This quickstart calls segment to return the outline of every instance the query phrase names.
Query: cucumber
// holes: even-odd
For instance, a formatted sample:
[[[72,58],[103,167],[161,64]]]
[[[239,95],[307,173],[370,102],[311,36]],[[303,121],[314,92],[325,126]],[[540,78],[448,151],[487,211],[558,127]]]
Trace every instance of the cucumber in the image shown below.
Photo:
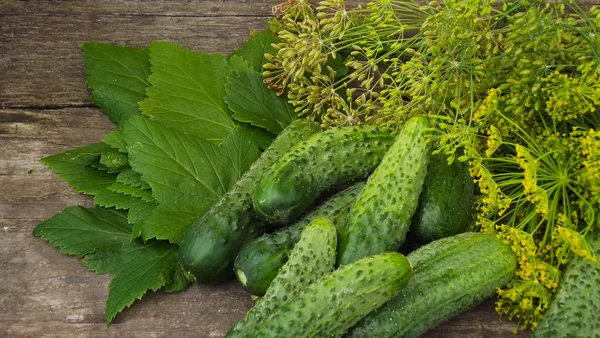
[[[394,140],[394,136],[390,130],[371,126],[333,128],[321,133],[314,135],[307,140],[296,145],[275,164],[272,169],[264,174],[261,178],[253,198],[254,208],[258,216],[271,223],[280,224],[288,224],[298,218],[321,193],[342,182],[347,182],[363,178],[373,171],[380,162],[383,156]]]
[[[280,269],[286,262],[292,249],[299,239],[304,228],[313,220],[319,217],[328,217],[338,229],[345,223],[349,207],[354,201],[357,195],[363,188],[365,182],[359,182],[331,197],[294,224],[273,233],[264,235],[246,244],[239,253],[234,263],[234,268],[239,280],[244,288],[251,294],[259,296],[264,295],[269,285]]]
[[[409,119],[402,128],[394,143],[382,159],[381,163],[368,179],[364,188],[351,208],[346,227],[340,228],[338,243],[338,265],[347,264],[367,256],[384,252],[398,250],[404,240],[409,227],[411,218],[417,206],[418,200],[427,171],[427,167],[430,155],[430,145],[426,141],[426,132],[430,125],[429,120],[423,116],[417,116]]]
[[[217,282],[229,277],[233,274],[233,262],[243,244],[255,238],[262,233],[260,222],[256,222],[252,209],[252,196],[260,176],[268,168],[284,153],[288,151],[293,145],[319,131],[319,127],[316,123],[303,119],[294,121],[280,133],[272,143],[235,184],[222,198],[222,199],[191,225],[184,235],[179,251],[179,262],[190,278],[202,283],[210,283]]]
[[[415,213],[412,218],[407,236],[407,244],[416,248],[435,240],[454,235],[467,231],[472,209],[474,190],[474,183],[469,173],[468,167],[464,162],[455,161],[449,165],[445,154],[436,154],[431,156],[427,169],[427,174]]]
[[[587,338],[592,337],[596,338],[600,337],[600,264],[576,255],[567,265],[562,276],[560,285],[547,311],[533,335],[534,338],[576,337]],[[600,258],[600,233],[589,233],[586,238],[596,258]]]
[[[407,256],[414,268],[414,276],[399,294],[379,309],[371,313],[362,320],[349,332],[348,337],[416,337],[454,316],[479,303],[493,294],[497,288],[501,287],[512,278],[517,266],[517,259],[510,246],[494,236],[477,233],[464,233],[432,242],[414,251]]]
[[[330,220],[324,217],[319,217],[306,226],[302,232],[301,237],[293,249],[287,262],[282,268],[270,285],[266,293],[247,314],[244,320],[234,326],[225,337],[252,337],[257,323],[274,312],[281,306],[301,292],[301,290],[332,271],[335,265],[337,237],[336,228]]]
[[[352,326],[367,314],[383,304],[398,293],[406,284],[413,273],[409,262],[402,254],[392,252],[371,256],[342,267],[307,287],[297,296],[278,308],[272,315],[264,318],[255,332],[254,337],[337,337],[342,335]]]

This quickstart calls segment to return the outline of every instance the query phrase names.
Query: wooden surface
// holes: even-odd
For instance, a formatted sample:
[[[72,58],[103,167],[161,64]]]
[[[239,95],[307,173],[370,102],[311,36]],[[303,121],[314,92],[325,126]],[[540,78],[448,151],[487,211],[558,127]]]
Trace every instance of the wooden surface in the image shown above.
[[[119,315],[110,327],[104,326],[104,312],[109,276],[90,273],[77,259],[63,255],[43,241],[31,235],[33,228],[39,223],[65,207],[76,204],[91,205],[90,199],[73,191],[62,181],[39,163],[41,157],[97,141],[114,128],[101,111],[92,105],[85,81],[80,44],[87,41],[95,41],[140,47],[149,45],[152,40],[169,40],[198,51],[228,53],[242,44],[250,30],[264,29],[272,7],[278,0],[207,1],[166,0],[162,1],[31,1],[1,0],[0,5],[0,337],[221,337],[235,321],[241,318],[252,303],[250,298],[234,281],[218,286],[193,285],[186,292],[175,294],[153,293]],[[493,310],[493,301],[488,302],[446,323],[425,336],[430,337],[512,337],[516,323],[500,320]],[[520,332],[518,336],[528,337],[530,332]]]

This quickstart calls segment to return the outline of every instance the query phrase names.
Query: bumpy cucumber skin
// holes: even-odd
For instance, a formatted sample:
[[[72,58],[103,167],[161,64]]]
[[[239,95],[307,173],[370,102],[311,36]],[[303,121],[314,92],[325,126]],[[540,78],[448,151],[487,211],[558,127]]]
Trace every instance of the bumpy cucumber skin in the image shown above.
[[[365,182],[358,182],[336,194],[318,206],[296,223],[273,233],[264,235],[246,244],[239,253],[234,263],[234,268],[239,277],[243,275],[243,278],[239,278],[243,286],[249,293],[259,296],[264,295],[268,287],[277,274],[280,268],[287,262],[290,252],[301,236],[302,231],[310,222],[319,217],[328,217],[339,230],[346,221],[349,209],[364,186]]]
[[[416,248],[435,240],[454,235],[467,231],[472,209],[474,190],[474,182],[465,163],[456,161],[449,165],[447,161],[447,156],[443,154],[434,154],[430,158],[425,179],[416,210],[412,218],[407,237],[407,244]]]
[[[370,177],[350,212],[347,225],[340,230],[338,243],[338,265],[348,264],[364,257],[388,251],[396,251],[404,240],[409,227],[411,218],[416,208],[426,174],[430,153],[430,145],[426,141],[426,131],[430,126],[429,120],[422,116],[412,117],[407,121],[398,135],[394,143],[385,155],[380,164]]]
[[[394,136],[390,130],[378,127],[368,126],[333,128],[313,136],[297,145],[277,162],[270,171],[266,172],[261,178],[253,198],[254,208],[258,216],[274,224],[288,224],[298,218],[320,194],[341,182],[347,182],[363,178],[373,171],[379,164],[385,153],[394,141]]]
[[[292,299],[263,321],[256,331],[255,337],[340,337],[365,315],[379,307],[388,300],[400,292],[412,275],[412,271],[409,261],[401,254],[394,252],[388,252],[382,254],[370,256],[340,268],[305,288],[299,295]]]
[[[269,148],[252,165],[228,192],[223,196],[221,200],[191,225],[184,235],[179,251],[179,262],[187,273],[193,275],[196,281],[203,283],[215,283],[230,277],[233,273],[233,262],[242,245],[262,234],[262,228],[252,212],[252,195],[263,172],[273,165],[280,156],[288,151],[295,144],[318,132],[319,128],[318,124],[302,119],[294,121],[278,135]]]
[[[371,313],[362,320],[349,332],[348,337],[367,337],[371,338],[396,337],[416,337],[454,316],[479,303],[493,294],[497,288],[502,286],[512,278],[517,266],[517,259],[510,247],[494,236],[478,233],[464,233],[432,242],[416,250],[407,256],[414,268],[414,276],[400,293],[379,309]]]
[[[333,223],[325,217],[320,217],[311,222],[302,232],[300,239],[294,247],[287,262],[281,269],[269,287],[266,293],[247,314],[242,323],[235,325],[225,337],[253,337],[257,325],[260,321],[273,313],[280,307],[296,296],[306,287],[331,272],[334,268],[336,257],[337,231]]]
[[[533,335],[534,338],[600,338],[600,264],[592,262],[580,256],[576,256],[568,263],[561,280],[560,285],[546,313]],[[600,233],[589,233],[586,238],[596,257],[600,260]]]

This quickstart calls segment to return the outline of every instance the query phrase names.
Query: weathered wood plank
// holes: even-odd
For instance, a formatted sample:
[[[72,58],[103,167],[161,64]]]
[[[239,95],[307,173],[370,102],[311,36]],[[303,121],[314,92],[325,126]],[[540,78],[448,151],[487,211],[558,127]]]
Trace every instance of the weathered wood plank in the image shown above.
[[[151,16],[111,16],[90,14],[69,16],[41,15],[17,15],[0,16],[2,28],[0,32],[0,107],[41,107],[91,104],[85,81],[83,57],[79,47],[83,42],[94,41],[146,48],[153,40],[164,40],[173,42],[196,51],[227,54],[240,46],[248,39],[250,31],[267,28],[267,20],[263,17],[177,17]]]
[[[108,329],[104,324],[104,311],[109,277],[88,272],[77,259],[63,255],[43,241],[30,235],[33,228],[40,222],[70,205],[91,205],[90,199],[73,191],[67,184],[39,163],[39,158],[93,142],[97,142],[115,127],[98,109],[86,107],[53,109],[0,109],[0,213],[0,337],[33,337],[42,336],[65,337],[103,337],[107,336],[130,337],[164,336],[183,337],[221,337],[236,320],[240,319],[251,305],[250,297],[233,281],[219,286],[192,285],[185,293],[167,294],[160,292],[147,296],[119,315]],[[493,310],[493,302],[488,302],[431,331],[426,337],[513,337],[511,330],[515,327],[514,323],[499,320]],[[518,335],[527,337],[528,332]]]
[[[24,1],[2,0],[0,4],[0,14],[9,15],[25,15],[43,13],[54,15],[77,15],[93,13],[99,15],[129,15],[152,16],[193,16],[197,17],[208,16],[262,16],[271,15],[271,6],[284,1],[270,0],[201,0],[189,1],[167,0],[153,0],[147,1],[131,0],[109,1],[80,0],[76,1],[55,1],[51,0],[31,1]]]

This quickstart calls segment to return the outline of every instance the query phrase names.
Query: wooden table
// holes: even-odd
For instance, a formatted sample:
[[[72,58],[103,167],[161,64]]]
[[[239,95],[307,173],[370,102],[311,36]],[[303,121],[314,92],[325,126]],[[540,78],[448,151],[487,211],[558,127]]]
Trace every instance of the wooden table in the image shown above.
[[[276,0],[179,0],[147,1],[131,0],[31,1],[1,0],[0,5],[0,337],[222,337],[232,324],[243,316],[252,303],[251,299],[234,281],[218,286],[192,285],[186,292],[175,294],[156,293],[148,295],[120,314],[108,328],[104,324],[104,309],[110,277],[89,272],[77,259],[62,254],[31,234],[37,224],[70,205],[91,205],[90,199],[77,193],[39,162],[42,157],[100,140],[115,127],[92,102],[86,85],[80,43],[94,41],[141,47],[148,46],[152,40],[168,40],[197,51],[227,53],[242,45],[250,30],[264,29]],[[512,337],[516,323],[498,319],[493,309],[493,300],[488,302],[448,322],[425,336],[430,337]],[[530,336],[526,330],[517,336]]]

